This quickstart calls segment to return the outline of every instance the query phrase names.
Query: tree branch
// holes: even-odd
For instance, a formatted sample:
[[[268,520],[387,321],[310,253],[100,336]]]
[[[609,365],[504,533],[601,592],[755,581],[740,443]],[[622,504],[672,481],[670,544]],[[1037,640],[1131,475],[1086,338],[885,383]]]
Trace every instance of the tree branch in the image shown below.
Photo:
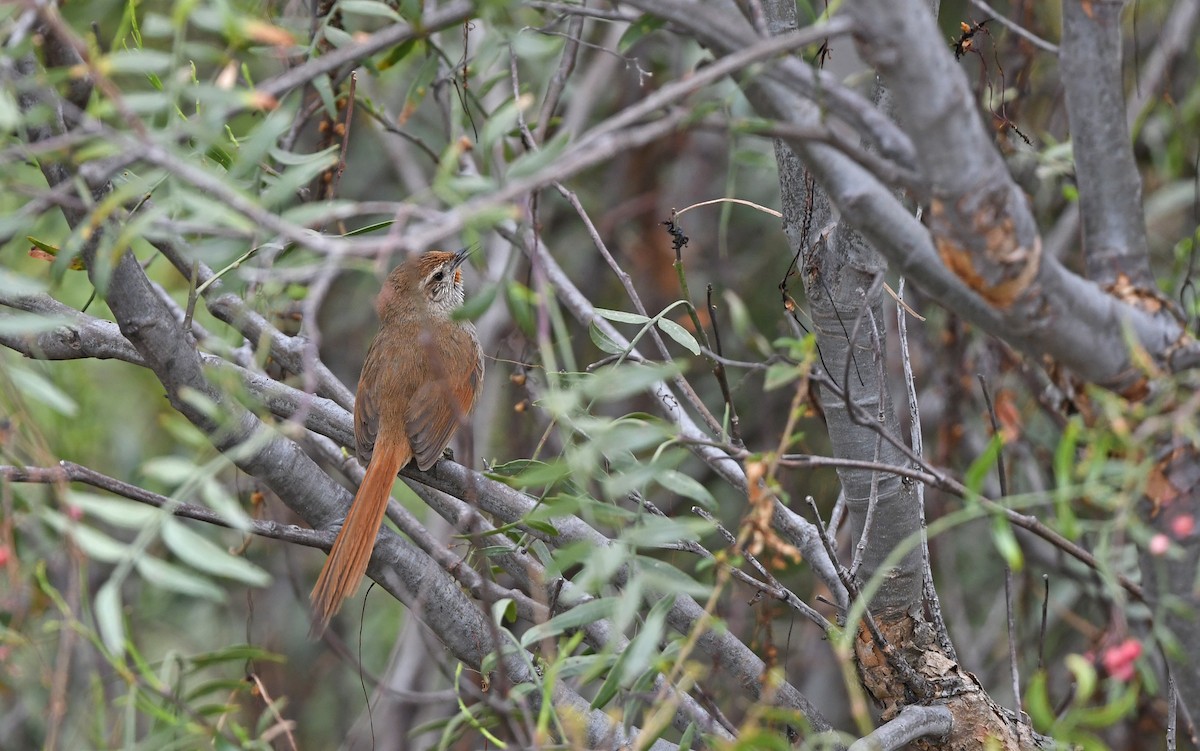
[[[1129,129],[1124,115],[1125,101],[1121,60],[1121,16],[1125,0],[1092,0],[1084,7],[1082,0],[1062,0],[1063,32],[1060,61],[1083,227],[1083,243],[1087,277],[1102,285],[1114,285],[1122,275],[1137,289],[1153,289],[1155,280],[1151,272],[1142,201],[1141,177],[1134,159]]]
[[[953,716],[945,706],[908,705],[893,719],[883,724],[873,732],[850,745],[848,751],[895,751],[916,740],[930,736],[944,736],[950,732],[953,722]]]
[[[40,467],[0,465],[0,477],[12,482],[48,484],[67,482],[79,482],[142,503],[169,511],[172,515],[231,529],[237,529],[228,520],[205,507],[184,503],[108,476],[84,466],[64,460],[54,467]],[[250,519],[249,530],[254,535],[327,551],[334,542],[333,532],[307,529],[270,520]]]

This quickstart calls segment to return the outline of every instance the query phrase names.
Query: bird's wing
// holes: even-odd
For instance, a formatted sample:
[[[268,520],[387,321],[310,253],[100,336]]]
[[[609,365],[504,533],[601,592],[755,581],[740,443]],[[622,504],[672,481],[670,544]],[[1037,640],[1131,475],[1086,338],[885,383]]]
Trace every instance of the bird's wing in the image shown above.
[[[482,358],[474,338],[467,330],[456,330],[441,350],[430,353],[431,361],[427,363],[428,378],[419,386],[409,402],[405,417],[405,426],[414,457],[420,470],[426,470],[436,463],[459,425],[465,421],[473,406],[483,371]],[[448,364],[470,362],[475,366],[464,372],[449,372]]]

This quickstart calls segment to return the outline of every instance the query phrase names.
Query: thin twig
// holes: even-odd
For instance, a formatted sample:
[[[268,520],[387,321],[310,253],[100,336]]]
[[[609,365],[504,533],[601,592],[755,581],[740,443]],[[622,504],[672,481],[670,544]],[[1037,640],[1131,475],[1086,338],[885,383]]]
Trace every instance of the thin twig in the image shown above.
[[[1177,743],[1177,725],[1178,721],[1176,687],[1173,673],[1168,662],[1166,666],[1167,688],[1167,704],[1166,751],[1176,751]]]
[[[191,519],[226,528],[237,529],[231,522],[207,508],[177,501],[111,477],[73,462],[61,461],[56,467],[21,467],[10,465],[0,465],[0,477],[12,482],[45,484],[63,482],[80,482],[135,501],[163,509],[175,516]],[[248,520],[248,531],[259,536],[324,550],[328,550],[332,545],[334,534],[277,523],[272,521]]]
[[[948,657],[957,662],[958,658],[940,607],[940,599],[933,579],[931,555],[929,547],[925,501],[925,483],[918,483],[915,490],[921,529],[922,573],[922,585],[925,604],[933,624],[939,645]],[[910,417],[910,439],[914,454],[924,457],[921,417],[908,341],[906,311],[911,310],[904,301],[905,277],[900,277],[895,296],[898,304],[897,317],[897,330]]]
[[[988,14],[990,18],[1031,43],[1036,47],[1057,56],[1059,50],[1058,46],[1043,39],[1022,26],[1002,15],[983,0],[969,0],[972,5]]]
[[[713,288],[711,283],[706,286],[709,321],[713,330],[713,343],[717,357],[710,359],[714,372],[719,384],[729,417],[729,430],[731,443],[737,447],[744,447],[744,443],[740,433],[740,421],[733,400],[725,369],[724,364],[719,358],[722,351],[718,322],[717,307],[713,300]]]
[[[563,48],[559,66],[548,85],[545,97],[539,112],[534,136],[537,143],[543,143],[548,133],[552,116],[559,103],[567,82],[574,70],[578,54],[584,19],[582,15],[577,14],[572,16],[565,36],[567,40]]]
[[[346,167],[346,159],[350,143],[353,113],[355,109],[357,82],[357,72],[351,72],[349,79],[349,88],[347,96],[341,146],[337,163],[327,197],[330,201],[337,195],[337,190]]]
[[[1013,596],[1013,574],[1010,566],[1005,566],[1005,599],[1008,635],[1008,647],[1010,667],[1011,684],[1014,696],[1014,726],[1019,735],[1019,727],[1023,722],[1022,704],[1020,686],[1020,679],[1016,647],[1017,635]]]
[[[1044,593],[1041,612],[1041,620],[1039,633],[1038,652],[1038,670],[1041,671],[1044,667],[1044,651],[1050,591],[1050,580],[1048,574],[1043,574]]]

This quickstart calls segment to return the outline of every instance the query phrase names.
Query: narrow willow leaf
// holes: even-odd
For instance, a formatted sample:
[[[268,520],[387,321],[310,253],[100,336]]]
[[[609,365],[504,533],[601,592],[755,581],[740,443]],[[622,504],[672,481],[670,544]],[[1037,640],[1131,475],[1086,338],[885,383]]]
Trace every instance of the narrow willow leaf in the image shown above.
[[[602,308],[595,308],[595,312],[601,317],[615,322],[633,324],[643,324],[648,323],[651,319],[647,316],[639,314]]]
[[[608,335],[599,328],[598,328],[594,322],[589,324],[589,335],[593,343],[602,351],[611,354],[620,354],[624,352],[624,348]]]
[[[14,365],[9,368],[9,375],[15,387],[24,397],[38,402],[67,417],[75,417],[78,413],[78,405],[76,401],[43,376],[32,370]]]
[[[695,501],[707,509],[712,510],[716,509],[716,501],[706,487],[688,475],[673,469],[665,469],[656,474],[655,479],[660,485],[670,491]]]
[[[243,558],[235,556],[193,530],[184,523],[173,518],[164,519],[162,537],[169,549],[183,562],[199,571],[213,575],[241,582],[251,586],[262,587],[270,583],[271,577],[266,571]]]
[[[377,0],[341,0],[337,6],[339,11],[350,14],[381,17],[398,22],[402,20],[399,14],[391,7],[384,3]]]
[[[156,586],[190,596],[198,597],[219,602],[224,600],[224,592],[210,581],[194,572],[147,555],[137,557],[135,564],[138,573],[148,582]]]
[[[616,598],[602,598],[588,601],[557,615],[545,622],[534,626],[524,633],[521,638],[521,646],[525,648],[543,639],[553,637],[568,630],[580,627],[610,616],[616,605]]]
[[[118,582],[110,578],[100,588],[94,600],[93,606],[98,630],[102,640],[108,650],[114,655],[119,656],[125,653],[125,633],[119,587]]]
[[[701,351],[700,345],[694,336],[684,328],[670,319],[664,318],[659,318],[657,324],[660,330],[695,355],[699,355]]]

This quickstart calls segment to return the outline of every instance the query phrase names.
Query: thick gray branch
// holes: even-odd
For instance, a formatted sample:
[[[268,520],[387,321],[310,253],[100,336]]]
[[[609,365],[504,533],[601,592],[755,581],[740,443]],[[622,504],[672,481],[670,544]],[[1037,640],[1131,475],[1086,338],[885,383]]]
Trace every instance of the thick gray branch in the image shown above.
[[[908,462],[893,443],[881,443],[878,431],[856,419],[856,414],[868,414],[883,430],[899,435],[899,420],[892,405],[881,360],[885,329],[874,325],[883,321],[880,286],[874,281],[887,270],[886,260],[851,227],[838,221],[827,194],[819,186],[811,185],[799,158],[784,142],[777,141],[775,150],[779,173],[783,227],[793,254],[800,253],[800,270],[823,366],[840,385],[845,396],[821,388],[818,393],[835,455],[840,458],[874,461],[891,466],[904,466]],[[861,578],[870,579],[878,572],[886,578],[872,602],[872,608],[907,610],[921,600],[921,550],[915,548],[899,565],[881,572],[883,561],[907,538],[921,533],[915,483],[903,482],[899,476],[858,469],[842,468],[837,471],[850,512],[852,539],[861,544]],[[796,24],[795,5],[787,0],[770,0],[763,5],[769,26],[779,32]],[[873,514],[878,519],[868,532],[867,519]]]
[[[1134,286],[1144,289],[1153,287],[1142,202],[1142,187],[1125,115],[1125,99],[1121,62],[1121,15],[1125,0],[1062,0],[1063,38],[1059,54],[1083,224],[1083,245],[1087,276],[1098,284],[1111,285],[1123,274]]]
[[[932,236],[873,174],[830,146],[801,139],[786,139],[825,189],[842,215],[891,263],[943,305],[1030,355],[1048,355],[1089,381],[1122,391],[1139,383],[1125,340],[1126,330],[1163,366],[1173,371],[1200,365],[1200,348],[1170,316],[1156,316],[1119,302],[1041,253],[1041,243],[1023,194],[1009,175],[977,113],[968,85],[924,4],[916,0],[862,0],[849,6],[861,32],[863,55],[876,65],[895,99],[899,119],[917,153],[933,198]],[[632,0],[631,4],[665,17],[716,51],[733,52],[748,25],[727,12],[714,20],[712,5],[681,0]],[[807,128],[821,127],[825,113],[820,105],[766,74],[744,80],[746,94],[760,114]],[[971,154],[971,169],[962,169],[961,154]]]
[[[913,167],[917,156],[909,136],[875,108],[870,101],[845,86],[833,76],[813,68],[794,58],[785,58],[765,70],[762,75],[819,104],[824,114],[832,114],[854,127],[864,139],[882,155],[904,167]],[[702,44],[725,56],[736,54],[748,47],[765,43],[749,22],[738,13],[732,3],[703,2],[696,0],[632,0],[628,4],[670,21],[687,32]],[[829,22],[828,31],[832,36],[841,33],[841,24],[836,20]],[[821,31],[824,27],[814,26],[804,31]]]
[[[1123,392],[1140,382],[1124,340],[1128,330],[1154,358],[1171,370],[1197,366],[1200,349],[1170,316],[1156,316],[1117,301],[1041,254],[1041,242],[1022,192],[1011,179],[975,109],[965,77],[956,66],[927,9],[919,0],[863,0],[850,6],[864,32],[861,50],[876,66],[894,96],[900,122],[912,138],[931,183],[931,237],[867,171],[822,145],[789,142],[815,173],[845,217],[909,277],[946,306],[1031,355],[1049,355],[1088,380]],[[818,115],[811,105],[774,87],[766,97],[747,91],[757,108],[806,124]],[[962,169],[958,154],[971,154],[971,169]]]
[[[951,713],[945,706],[908,705],[895,718],[884,724],[868,735],[852,743],[848,751],[895,751],[918,739],[930,736],[944,736],[950,732],[953,721]]]

